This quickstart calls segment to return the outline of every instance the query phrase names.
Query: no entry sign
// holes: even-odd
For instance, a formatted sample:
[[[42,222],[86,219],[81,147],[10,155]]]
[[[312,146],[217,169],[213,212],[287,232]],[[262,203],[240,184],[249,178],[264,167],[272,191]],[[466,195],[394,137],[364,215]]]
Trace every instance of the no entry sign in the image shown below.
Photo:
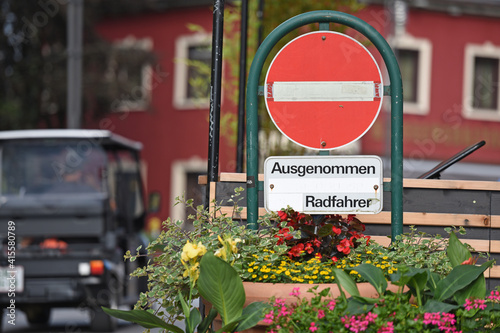
[[[362,137],[369,129],[377,118],[382,104],[383,90],[382,74],[372,54],[361,43],[346,35],[329,31],[319,31],[302,35],[285,45],[274,58],[267,73],[265,81],[265,103],[271,118],[279,130],[292,141],[304,147],[321,150],[340,148]]]
[[[383,195],[382,160],[377,156],[296,156],[294,157],[269,157],[264,164],[264,206],[269,211],[277,211],[288,206],[298,211],[310,214],[346,214],[367,213],[376,214],[382,210],[383,202]]]

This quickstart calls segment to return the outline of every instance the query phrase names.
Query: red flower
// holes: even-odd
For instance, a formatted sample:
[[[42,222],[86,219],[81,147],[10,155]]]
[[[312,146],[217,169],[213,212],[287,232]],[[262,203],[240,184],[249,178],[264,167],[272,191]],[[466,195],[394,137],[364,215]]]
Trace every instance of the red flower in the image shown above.
[[[332,230],[337,236],[341,234],[342,230],[340,228],[333,226],[332,225]]]
[[[321,245],[321,241],[319,239],[315,238],[313,241],[313,246],[318,247]]]
[[[349,254],[351,250],[350,246],[352,246],[352,243],[346,238],[342,240],[338,246],[337,244],[337,250],[347,255],[348,254]]]
[[[322,259],[322,257],[321,253],[316,253],[315,256],[315,258],[320,259]]]
[[[300,243],[292,247],[288,254],[290,258],[295,257],[299,257],[301,253],[304,249],[304,244],[302,243]]]
[[[283,212],[282,210],[278,212],[278,216],[279,216],[281,221],[283,221],[287,220],[288,216],[288,215],[284,210]]]
[[[304,250],[309,254],[311,254],[314,250],[311,244],[312,243],[306,243]]]
[[[339,260],[337,257],[334,256],[330,259],[335,263]]]
[[[368,247],[369,243],[369,242],[371,238],[371,236],[364,236],[364,237],[366,240],[366,244]]]
[[[293,236],[289,234],[289,229],[287,228],[283,228],[278,231],[278,235],[273,236],[279,239],[277,244],[279,245],[283,244],[285,240],[289,240],[293,238]]]
[[[461,265],[475,265],[478,259],[478,257],[472,256],[470,258],[462,262]]]

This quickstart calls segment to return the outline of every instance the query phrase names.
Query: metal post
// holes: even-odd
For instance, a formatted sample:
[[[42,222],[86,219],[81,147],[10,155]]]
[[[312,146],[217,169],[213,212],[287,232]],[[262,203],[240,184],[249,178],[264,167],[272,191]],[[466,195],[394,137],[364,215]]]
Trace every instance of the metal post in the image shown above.
[[[368,38],[379,51],[386,65],[389,75],[391,86],[391,141],[392,145],[391,166],[391,198],[392,202],[391,223],[391,236],[393,240],[395,236],[402,233],[403,218],[402,195],[403,191],[402,182],[403,158],[403,97],[401,73],[397,61],[390,46],[380,33],[364,21],[349,14],[333,11],[323,10],[310,12],[298,15],[284,22],[269,34],[258,49],[251,66],[247,86],[247,216],[248,228],[257,230],[258,208],[258,168],[259,164],[258,157],[258,84],[264,63],[271,50],[278,41],[291,31],[307,24],[331,22],[342,24],[356,30]]]
[[[242,0],[241,15],[240,40],[239,87],[238,117],[237,149],[236,168],[236,172],[240,173],[243,172],[244,143],[245,121],[245,90],[246,76],[247,60],[246,62],[247,54],[247,41],[248,19],[248,0]]]
[[[213,21],[212,49],[211,72],[210,106],[209,125],[208,169],[208,179],[205,204],[207,208],[210,204],[210,187],[212,182],[217,181],[219,170],[219,148],[220,126],[221,89],[222,71],[222,58],[223,36],[224,4],[224,0],[214,0]]]
[[[68,18],[67,23],[67,58],[67,101],[66,122],[67,128],[80,128],[82,115],[82,69],[83,19],[83,0],[68,0],[67,14]]]

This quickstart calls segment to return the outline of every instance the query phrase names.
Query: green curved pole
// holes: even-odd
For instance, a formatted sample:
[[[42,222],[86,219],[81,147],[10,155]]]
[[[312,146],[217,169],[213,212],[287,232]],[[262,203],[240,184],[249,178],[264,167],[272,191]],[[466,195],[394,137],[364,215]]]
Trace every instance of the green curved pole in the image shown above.
[[[247,214],[247,221],[249,229],[258,229],[258,171],[259,167],[258,152],[258,86],[264,63],[272,49],[280,39],[296,28],[313,23],[339,23],[356,30],[370,40],[380,53],[386,65],[389,74],[391,90],[391,204],[392,208],[391,215],[391,237],[394,241],[395,236],[402,233],[403,217],[402,197],[403,189],[402,182],[403,160],[403,90],[400,70],[395,55],[387,42],[381,34],[366,22],[352,15],[334,11],[323,10],[300,14],[282,23],[268,35],[259,48],[252,62],[247,83]]]

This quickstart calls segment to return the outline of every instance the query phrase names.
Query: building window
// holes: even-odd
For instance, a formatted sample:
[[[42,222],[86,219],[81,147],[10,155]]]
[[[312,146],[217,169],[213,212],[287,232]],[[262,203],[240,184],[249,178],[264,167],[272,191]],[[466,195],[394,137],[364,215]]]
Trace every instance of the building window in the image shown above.
[[[187,221],[187,216],[194,214],[194,212],[186,208],[184,204],[176,204],[176,197],[183,196],[184,194],[185,199],[192,199],[194,207],[203,204],[205,194],[204,189],[201,185],[198,185],[198,175],[206,175],[207,161],[195,157],[188,160],[182,160],[176,161],[172,164],[171,179],[171,189],[170,193],[171,209],[170,215],[173,220],[182,220],[186,222],[185,228],[190,228],[190,221]]]
[[[464,91],[464,116],[468,118],[476,119],[500,121],[500,97],[498,85],[499,85],[500,65],[500,47],[496,47],[489,43],[482,45],[467,45],[465,52]]]
[[[209,103],[211,64],[211,40],[210,35],[199,33],[194,35],[180,37],[176,42],[175,70],[174,83],[174,107],[181,109],[192,109],[209,108]]]
[[[428,115],[430,105],[431,66],[432,46],[427,39],[415,38],[409,35],[404,35],[396,38],[391,42],[397,56],[402,76],[404,93],[404,113]]]
[[[398,52],[398,56],[403,83],[404,91],[404,102],[414,103],[418,103],[418,71],[419,51],[415,50],[401,49]]]
[[[144,111],[148,109],[151,101],[152,71],[152,63],[153,59],[152,52],[152,40],[148,38],[140,39],[133,37],[128,37],[114,43],[106,76],[107,81],[110,82],[110,88],[113,94],[114,98],[111,104],[112,111]]]

